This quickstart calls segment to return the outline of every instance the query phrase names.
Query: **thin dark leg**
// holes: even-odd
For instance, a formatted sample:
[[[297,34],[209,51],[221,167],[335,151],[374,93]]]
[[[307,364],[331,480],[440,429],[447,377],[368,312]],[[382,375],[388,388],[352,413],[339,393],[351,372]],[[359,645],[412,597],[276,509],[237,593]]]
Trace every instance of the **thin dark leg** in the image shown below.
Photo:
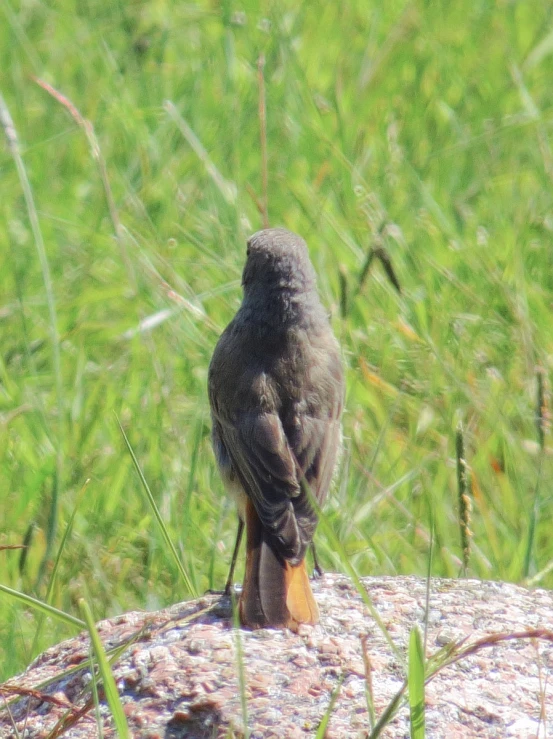
[[[324,571],[320,565],[317,556],[316,551],[315,544],[313,541],[311,544],[311,549],[313,558],[314,566],[313,577],[321,577],[324,575]]]
[[[237,531],[236,540],[233,552],[230,569],[226,583],[224,591],[224,595],[229,595],[231,590],[236,562],[243,533],[244,523],[240,517]]]

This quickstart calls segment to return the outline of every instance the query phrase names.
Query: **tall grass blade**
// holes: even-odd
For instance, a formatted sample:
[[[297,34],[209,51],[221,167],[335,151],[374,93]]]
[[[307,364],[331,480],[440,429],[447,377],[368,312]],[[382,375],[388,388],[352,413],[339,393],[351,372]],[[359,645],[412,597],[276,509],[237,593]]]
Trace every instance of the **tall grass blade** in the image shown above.
[[[268,189],[268,166],[267,145],[266,112],[265,79],[264,76],[265,58],[262,53],[258,60],[258,72],[259,102],[258,106],[260,130],[261,163],[262,177],[262,206],[263,228],[269,228]]]
[[[470,529],[471,515],[472,507],[469,492],[467,465],[465,454],[463,431],[462,423],[459,423],[456,433],[456,461],[458,492],[459,510],[459,523],[461,540],[462,556],[462,573],[464,577],[468,570],[471,552],[471,541],[472,533]]]
[[[174,545],[170,537],[162,517],[154,498],[125,432],[118,418],[117,419],[118,424],[129,453],[147,496],[150,506],[158,523],[162,536],[168,548],[172,555],[177,568],[181,575],[189,593],[194,597],[198,595],[185,569]]]
[[[369,717],[370,728],[373,730],[376,723],[376,716],[372,676],[372,666],[367,644],[368,640],[368,635],[361,635],[361,642],[365,679],[365,695]]]
[[[135,273],[126,248],[124,230],[122,226],[111,188],[106,164],[93,125],[89,120],[85,119],[73,103],[64,95],[42,79],[35,77],[35,82],[66,108],[77,124],[82,129],[86,136],[92,157],[96,161],[102,182],[110,216],[121,255],[124,264],[131,284],[135,292],[137,287]]]
[[[411,630],[409,646],[409,664],[408,679],[410,714],[410,733],[411,739],[424,739],[425,735],[425,672],[423,646],[422,638],[418,626],[415,625]]]
[[[56,534],[59,511],[59,492],[63,482],[64,453],[63,448],[64,435],[63,430],[64,419],[63,396],[60,350],[60,340],[57,325],[57,318],[53,284],[48,260],[32,189],[27,174],[21,153],[16,128],[3,97],[0,92],[0,124],[4,130],[10,153],[15,163],[38,256],[46,295],[49,321],[48,323],[52,355],[52,363],[55,386],[57,414],[57,423],[50,426],[50,440],[56,452],[56,466],[49,505],[46,546],[39,572],[39,582],[41,581],[47,563],[50,559]]]
[[[248,725],[248,706],[247,702],[245,662],[242,641],[242,636],[238,606],[234,592],[231,591],[231,597],[232,615],[234,639],[236,651],[236,657],[238,676],[241,709],[243,725],[244,737],[246,739],[250,736],[250,731]]]
[[[332,692],[328,706],[318,727],[315,735],[315,739],[324,739],[327,735],[327,731],[334,707],[338,699],[343,681],[344,677],[345,676],[341,675],[336,686]]]
[[[535,559],[535,542],[541,501],[540,490],[542,474],[542,469],[545,450],[545,439],[549,424],[549,416],[544,381],[544,371],[542,367],[538,366],[536,370],[537,389],[536,406],[536,426],[539,448],[539,453],[537,474],[533,497],[533,502],[530,514],[527,542],[524,559],[523,576],[526,580],[529,578],[533,563]]]
[[[54,586],[56,582],[63,552],[73,526],[74,521],[79,505],[82,500],[91,480],[86,480],[78,496],[70,518],[65,529],[62,539],[60,543],[52,571],[49,578],[48,587],[45,599],[46,604],[50,604],[51,597]],[[34,655],[41,636],[44,623],[44,614],[41,614],[36,629],[30,654]]]
[[[17,600],[26,607],[30,607],[45,615],[53,617],[69,625],[78,627],[80,629],[85,628],[86,624],[81,620],[33,597],[17,591],[4,585],[0,585],[0,591]]]
[[[215,184],[226,202],[231,205],[235,204],[237,197],[237,189],[235,184],[225,179],[213,162],[205,148],[186,120],[181,116],[174,104],[170,101],[165,101],[164,107],[170,117],[175,123],[190,146],[203,164],[208,174]]]
[[[103,646],[95,626],[94,620],[90,608],[84,599],[80,599],[79,605],[87,626],[102,680],[106,697],[114,722],[119,739],[130,739],[131,735],[112,671]]]

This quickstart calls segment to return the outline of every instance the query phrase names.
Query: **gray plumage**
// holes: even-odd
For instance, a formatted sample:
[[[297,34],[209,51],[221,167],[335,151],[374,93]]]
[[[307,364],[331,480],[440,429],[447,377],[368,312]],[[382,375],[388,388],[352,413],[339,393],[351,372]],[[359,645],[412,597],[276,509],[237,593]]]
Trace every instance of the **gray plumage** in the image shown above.
[[[267,535],[273,554],[296,565],[304,558],[306,548],[312,540],[317,522],[305,483],[321,505],[327,496],[341,442],[340,418],[343,404],[344,384],[339,348],[317,292],[315,275],[304,239],[284,229],[268,229],[254,234],[248,242],[246,263],[243,273],[243,301],[236,315],[220,337],[210,364],[208,386],[213,425],[212,436],[216,457],[223,476],[237,497],[240,515],[244,518],[245,495],[251,500]]]

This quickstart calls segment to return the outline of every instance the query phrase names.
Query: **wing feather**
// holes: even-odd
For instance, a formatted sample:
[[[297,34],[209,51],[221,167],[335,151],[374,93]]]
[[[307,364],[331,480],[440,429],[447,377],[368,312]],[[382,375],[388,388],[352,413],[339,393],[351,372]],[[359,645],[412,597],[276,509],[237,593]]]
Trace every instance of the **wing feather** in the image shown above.
[[[312,494],[321,505],[328,492],[341,442],[340,418],[343,400],[343,382],[341,365],[338,351],[325,368],[320,368],[321,383],[315,382],[309,390],[309,402],[300,402],[286,412],[282,409],[286,404],[278,395],[278,383],[269,372],[260,372],[257,378],[247,377],[223,381],[213,375],[226,372],[227,362],[220,363],[215,354],[210,369],[209,392],[217,456],[222,467],[231,466],[225,470],[227,476],[236,477],[254,505],[263,525],[270,534],[279,553],[291,562],[300,561],[313,537],[317,522],[317,516],[309,498]],[[237,381],[241,387],[223,398],[217,396],[218,388],[236,387]]]

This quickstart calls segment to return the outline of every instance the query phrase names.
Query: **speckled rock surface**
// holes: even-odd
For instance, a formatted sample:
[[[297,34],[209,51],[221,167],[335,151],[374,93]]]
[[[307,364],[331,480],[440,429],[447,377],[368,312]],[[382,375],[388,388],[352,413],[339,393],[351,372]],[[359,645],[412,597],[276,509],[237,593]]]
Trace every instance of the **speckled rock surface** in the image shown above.
[[[245,717],[252,739],[289,739],[313,737],[334,699],[326,734],[327,739],[367,736],[371,731],[366,695],[366,675],[369,668],[377,719],[404,682],[404,660],[411,626],[424,620],[426,582],[416,578],[365,578],[362,583],[397,649],[395,653],[354,586],[343,576],[328,574],[313,584],[321,613],[321,625],[302,628],[299,634],[273,630],[250,632],[232,629],[228,605],[211,595],[155,613],[131,613],[100,623],[99,632],[107,650],[128,644],[113,669],[133,737],[168,739],[243,736]],[[428,738],[509,737],[528,739],[553,735],[553,593],[541,590],[530,591],[508,584],[467,580],[432,580],[426,653],[430,656],[453,641],[466,639],[465,648],[490,634],[541,629],[543,638],[522,638],[497,642],[440,671],[426,686],[426,726]],[[84,633],[47,650],[23,673],[0,686],[0,737],[47,737],[57,724],[59,736],[87,739],[98,735],[88,658],[88,637]],[[409,737],[408,710],[404,704],[381,736],[390,738]],[[101,705],[104,738],[116,736],[108,709]]]

